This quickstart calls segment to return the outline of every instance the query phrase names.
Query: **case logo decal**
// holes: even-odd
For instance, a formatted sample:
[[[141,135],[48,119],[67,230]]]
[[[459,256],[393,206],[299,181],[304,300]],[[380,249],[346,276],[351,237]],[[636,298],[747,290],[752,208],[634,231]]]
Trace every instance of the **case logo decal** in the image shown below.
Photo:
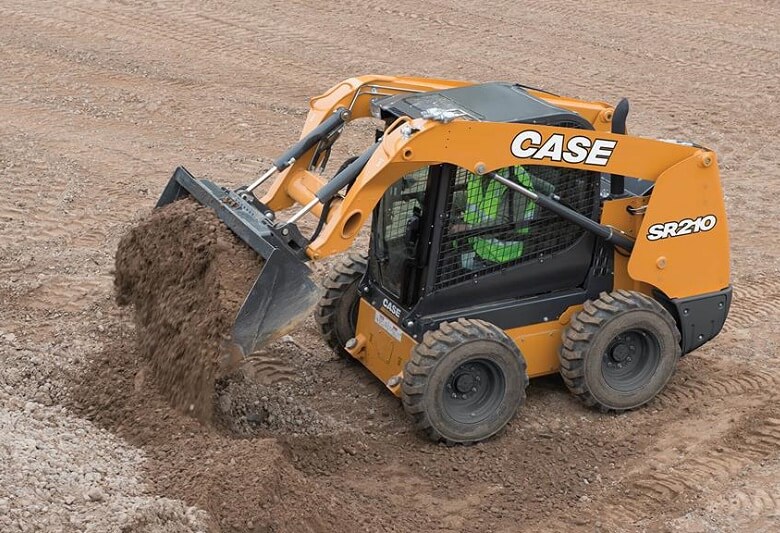
[[[564,134],[554,133],[544,140],[541,133],[535,130],[524,130],[515,136],[511,144],[511,153],[518,158],[528,158],[540,160],[547,159],[552,161],[576,164],[582,163],[597,166],[606,166],[617,144],[617,140],[599,139],[592,140],[587,137],[579,135],[571,137],[567,140]]]
[[[383,308],[387,309],[391,314],[397,318],[400,318],[401,308],[395,304],[387,298],[384,298],[382,302]]]
[[[653,241],[708,231],[714,228],[717,223],[717,219],[715,215],[711,215],[700,216],[694,219],[689,218],[685,218],[681,220],[655,224],[651,225],[648,229],[647,238],[649,241]]]

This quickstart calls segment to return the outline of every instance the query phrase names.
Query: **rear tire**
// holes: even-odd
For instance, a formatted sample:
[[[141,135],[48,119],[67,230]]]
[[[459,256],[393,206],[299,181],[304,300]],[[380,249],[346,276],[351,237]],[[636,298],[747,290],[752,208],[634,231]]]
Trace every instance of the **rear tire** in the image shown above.
[[[315,319],[323,338],[332,349],[342,356],[350,357],[344,347],[347,341],[355,336],[359,297],[358,286],[367,269],[367,254],[350,253],[334,266],[333,270],[324,283],[326,291],[318,304],[315,314]]]
[[[455,322],[444,322],[435,330],[426,332],[422,342],[413,349],[410,360],[406,363],[401,390],[401,397],[405,411],[412,417],[416,428],[424,432],[431,440],[448,444],[470,444],[489,438],[501,430],[512,419],[520,405],[524,403],[528,379],[525,361],[515,343],[499,328],[485,321],[461,319]]]
[[[604,411],[622,411],[638,407],[650,401],[665,387],[674,372],[681,353],[680,334],[674,319],[657,301],[641,293],[618,289],[610,293],[602,293],[598,299],[587,301],[582,310],[576,313],[562,334],[563,342],[560,351],[561,374],[569,390],[586,405],[597,407]]]

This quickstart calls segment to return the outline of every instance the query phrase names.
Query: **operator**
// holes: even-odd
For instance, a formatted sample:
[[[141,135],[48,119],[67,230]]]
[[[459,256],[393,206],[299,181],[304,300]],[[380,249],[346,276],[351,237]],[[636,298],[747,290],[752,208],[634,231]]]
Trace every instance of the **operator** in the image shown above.
[[[494,264],[511,262],[521,257],[524,250],[524,242],[521,236],[529,234],[528,222],[533,219],[536,211],[536,204],[522,195],[508,190],[506,186],[486,176],[469,174],[466,181],[466,194],[463,220],[469,233],[484,227],[486,232],[467,238],[472,250],[460,254],[462,267],[471,270],[478,270]],[[529,173],[521,166],[513,166],[496,171],[499,175],[516,181],[529,190],[535,190],[534,181]],[[495,228],[491,233],[490,228]]]

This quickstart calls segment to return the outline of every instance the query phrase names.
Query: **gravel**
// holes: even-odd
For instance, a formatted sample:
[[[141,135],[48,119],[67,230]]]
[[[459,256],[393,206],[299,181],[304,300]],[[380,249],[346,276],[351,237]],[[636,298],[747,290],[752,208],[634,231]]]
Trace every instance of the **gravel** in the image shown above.
[[[206,531],[209,517],[206,512],[176,500],[149,495],[146,486],[137,477],[145,458],[142,452],[88,421],[74,416],[65,408],[55,404],[62,389],[61,376],[71,365],[66,353],[60,352],[59,357],[46,350],[29,350],[18,343],[17,336],[3,335],[0,343],[0,430],[0,532],[53,531],[90,531],[99,532],[152,531],[163,532]]]

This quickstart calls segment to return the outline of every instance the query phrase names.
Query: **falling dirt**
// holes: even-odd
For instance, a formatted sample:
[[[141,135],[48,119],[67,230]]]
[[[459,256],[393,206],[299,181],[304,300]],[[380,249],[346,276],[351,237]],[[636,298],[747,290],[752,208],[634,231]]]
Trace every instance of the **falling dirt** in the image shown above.
[[[238,309],[260,271],[262,264],[260,258],[221,223],[213,211],[186,198],[153,211],[149,218],[131,229],[120,241],[117,252],[115,282],[118,304],[134,306],[138,351],[149,365],[149,376],[141,375],[140,379],[151,378],[175,406],[206,422],[212,419],[215,381],[234,370],[238,362],[231,349],[230,332]]]

